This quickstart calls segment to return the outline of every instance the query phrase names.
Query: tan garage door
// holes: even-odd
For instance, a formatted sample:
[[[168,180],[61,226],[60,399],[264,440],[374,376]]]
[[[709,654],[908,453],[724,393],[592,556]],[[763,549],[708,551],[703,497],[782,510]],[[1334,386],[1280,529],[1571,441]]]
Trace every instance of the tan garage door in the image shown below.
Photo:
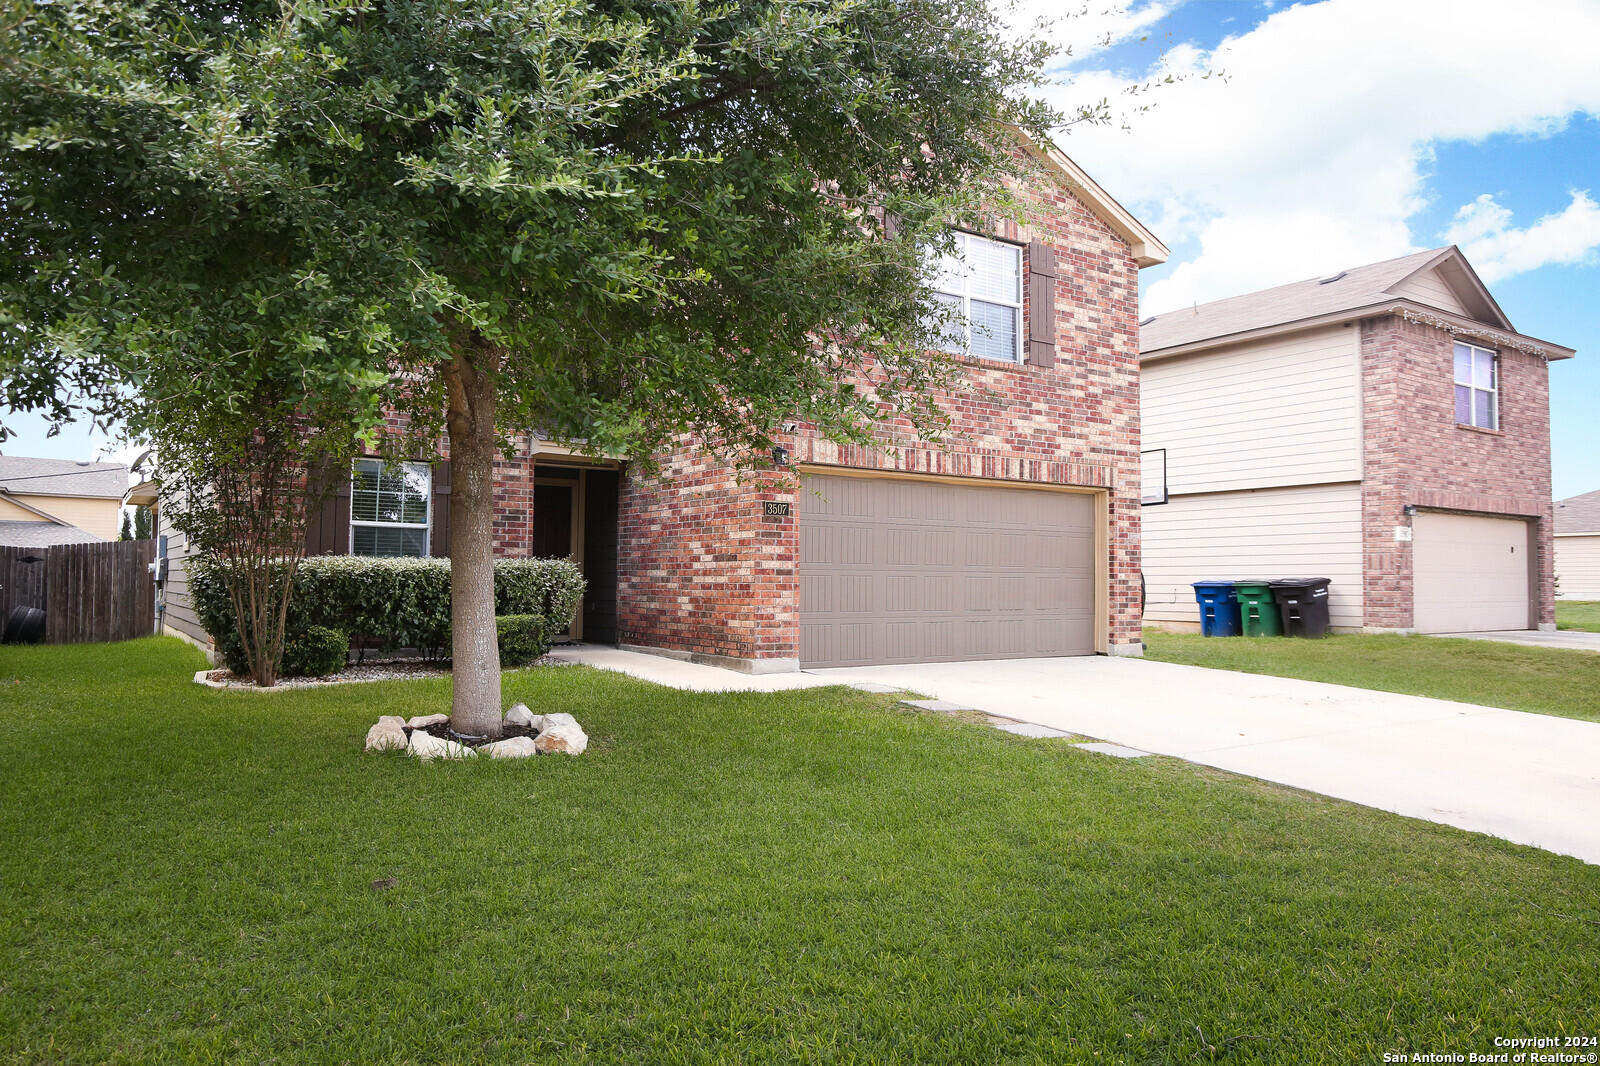
[[[1527,522],[1471,516],[1421,513],[1413,519],[1414,626],[1423,633],[1441,633],[1527,629],[1530,623],[1529,539]]]
[[[954,484],[902,478],[808,475],[800,496],[800,658],[803,666],[815,667],[1090,654],[1095,653],[1095,504],[1091,495],[1032,489]]]

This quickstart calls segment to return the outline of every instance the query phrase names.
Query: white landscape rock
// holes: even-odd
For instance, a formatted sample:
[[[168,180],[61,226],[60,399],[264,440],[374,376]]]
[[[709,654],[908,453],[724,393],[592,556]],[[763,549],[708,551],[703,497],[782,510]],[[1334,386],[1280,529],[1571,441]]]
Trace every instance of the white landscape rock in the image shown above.
[[[406,727],[407,721],[403,716],[393,715],[385,715],[378,718],[378,724],[391,724],[399,728]]]
[[[386,716],[370,729],[366,738],[365,751],[380,751],[406,749],[408,745],[407,737],[401,724],[403,720],[392,716]]]
[[[571,714],[563,713],[553,713],[542,716],[541,729],[549,729],[559,727],[568,727],[581,730],[578,722]]]
[[[410,753],[425,762],[436,758],[455,759],[476,757],[476,751],[458,743],[437,738],[419,729],[412,733],[410,739]]]
[[[546,728],[541,731],[535,740],[535,746],[540,754],[563,752],[574,755],[581,754],[587,747],[588,737],[576,723],[568,724],[549,724],[553,716],[546,716]]]
[[[448,714],[437,713],[428,715],[415,716],[405,723],[408,728],[419,729],[441,722],[446,722],[450,719]]]
[[[538,750],[534,739],[529,737],[513,737],[482,746],[482,751],[495,759],[530,757],[536,755]]]
[[[506,725],[516,725],[536,729],[540,728],[540,720],[543,716],[535,716],[525,704],[518,703],[514,705],[506,712],[504,720]]]

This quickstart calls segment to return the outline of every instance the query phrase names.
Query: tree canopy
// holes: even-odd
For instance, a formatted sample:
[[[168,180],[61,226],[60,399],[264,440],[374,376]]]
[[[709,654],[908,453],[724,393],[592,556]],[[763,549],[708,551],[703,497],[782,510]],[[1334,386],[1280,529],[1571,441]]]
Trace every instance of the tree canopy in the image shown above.
[[[694,0],[227,0],[217,3],[119,0],[6,1],[0,57],[0,359],[8,406],[124,415],[136,432],[182,436],[171,416],[198,402],[248,418],[253,396],[314,410],[314,422],[372,434],[389,408],[405,410],[416,434],[448,437],[455,474],[452,556],[487,554],[486,485],[474,490],[471,469],[487,470],[497,433],[523,428],[647,462],[673,436],[690,431],[748,462],[789,419],[841,440],[866,440],[886,413],[903,413],[931,431],[947,362],[930,353],[923,251],[956,223],[1001,206],[1017,161],[1010,126],[1041,135],[1058,116],[1028,98],[1049,48],[1012,40],[982,0],[813,0],[711,3]],[[488,648],[456,645],[459,707],[462,662],[492,652],[492,618],[465,617],[457,632],[488,632]]]

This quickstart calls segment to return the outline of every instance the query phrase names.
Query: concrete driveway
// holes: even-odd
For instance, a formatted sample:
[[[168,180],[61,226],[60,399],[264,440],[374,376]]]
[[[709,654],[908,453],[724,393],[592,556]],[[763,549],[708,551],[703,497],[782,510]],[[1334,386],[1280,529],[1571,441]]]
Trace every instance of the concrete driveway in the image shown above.
[[[1433,636],[1492,641],[1537,646],[1589,651],[1600,653],[1600,633],[1570,630],[1551,631],[1516,630],[1443,634]]]
[[[1600,865],[1600,724],[1304,681],[1123,658],[1079,657],[856,668],[754,676],[632,652],[590,646],[556,650],[556,655],[675,687],[705,691],[768,691],[836,684],[878,684],[904,689],[1003,716],[1105,740],[1574,856]]]
[[[811,672],[812,676],[850,683],[868,681],[910,688],[937,698],[1379,808],[1528,844],[1600,864],[1600,724],[1319,683],[1123,658],[1079,657],[860,668]]]

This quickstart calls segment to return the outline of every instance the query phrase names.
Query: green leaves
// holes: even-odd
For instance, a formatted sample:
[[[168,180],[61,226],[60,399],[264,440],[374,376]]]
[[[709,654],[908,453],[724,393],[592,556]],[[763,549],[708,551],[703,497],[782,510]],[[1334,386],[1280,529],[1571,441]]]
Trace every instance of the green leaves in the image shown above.
[[[431,439],[441,431],[436,369],[464,342],[505,351],[497,381],[504,428],[527,428],[643,460],[685,431],[722,442],[731,457],[763,454],[779,425],[800,417],[839,441],[939,434],[938,396],[955,382],[945,358],[928,354],[920,247],[1008,207],[1007,183],[1022,166],[1006,131],[1015,124],[1039,136],[1057,116],[1026,98],[1048,50],[1009,42],[982,0],[830,0],[705,4],[687,0],[301,0],[189,3],[82,0],[28,4],[5,7],[0,66],[0,391],[8,407],[125,418],[132,432],[177,448],[183,422],[208,403],[227,413],[253,409],[263,392],[365,441],[386,433],[385,408],[404,408],[412,435]],[[901,220],[894,240],[882,239],[885,210]]]
[[[303,559],[294,571],[287,630],[294,634],[319,625],[355,637],[377,639],[390,649],[403,647],[448,649],[451,624],[450,563],[448,559],[375,558],[348,556],[320,556]],[[564,630],[581,600],[586,586],[579,567],[567,560],[501,559],[495,563],[495,610],[499,616],[524,616],[535,619],[544,640]],[[185,561],[187,579],[199,621],[215,639],[231,667],[245,662],[236,631],[234,607],[226,579],[226,565],[210,556],[196,554]]]

